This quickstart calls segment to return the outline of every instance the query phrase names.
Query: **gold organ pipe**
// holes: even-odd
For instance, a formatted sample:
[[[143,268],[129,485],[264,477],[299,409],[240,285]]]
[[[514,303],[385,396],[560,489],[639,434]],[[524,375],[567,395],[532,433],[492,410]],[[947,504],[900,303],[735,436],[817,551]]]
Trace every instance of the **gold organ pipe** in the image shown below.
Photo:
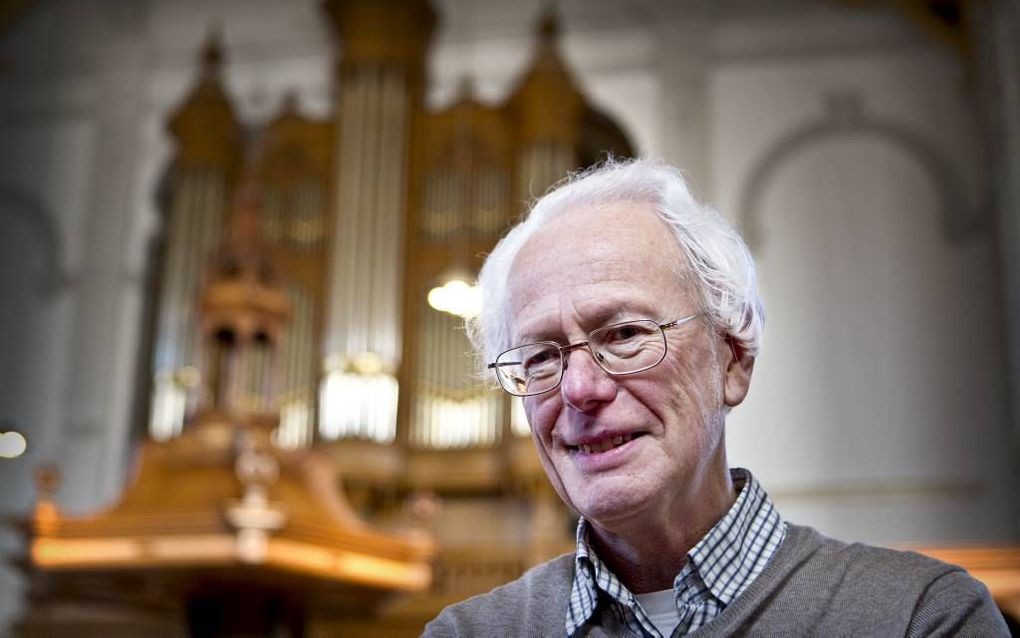
[[[309,243],[311,249],[317,251],[321,251],[323,247],[323,242],[325,235],[325,219],[324,190],[320,181],[315,181],[310,187],[312,200],[310,205],[313,211],[313,222],[312,227],[314,231],[313,241]]]
[[[314,212],[311,205],[310,186],[306,180],[301,180],[296,188],[296,202],[295,207],[296,211],[295,220],[296,231],[292,231],[294,238],[295,249],[304,252],[311,250],[314,237],[314,230],[311,226],[314,222]]]
[[[172,207],[167,240],[169,244],[167,258],[164,263],[163,288],[159,304],[160,317],[156,350],[157,361],[156,365],[158,372],[171,372],[178,367],[180,352],[178,347],[179,331],[177,327],[182,309],[178,302],[181,296],[177,291],[180,285],[179,281],[183,274],[179,266],[182,260],[180,253],[187,248],[182,238],[187,220],[182,210],[186,211],[186,207],[182,202],[189,186],[187,177],[183,177]]]
[[[441,215],[437,229],[436,238],[438,242],[443,242],[447,241],[449,232],[450,220],[454,212],[454,205],[452,199],[452,178],[449,171],[444,171],[441,175],[441,192],[440,209]]]
[[[442,175],[442,216],[437,227],[437,242],[443,242],[447,241],[452,218],[455,214],[455,205],[453,199],[454,186],[452,176],[449,171],[444,171]]]
[[[333,248],[330,260],[328,286],[333,289],[332,298],[327,296],[326,301],[327,305],[326,312],[340,326],[326,326],[326,354],[336,354],[342,350],[341,338],[351,324],[345,312],[351,301],[351,295],[346,281],[342,278],[350,260],[346,250],[347,244],[343,239],[344,234],[351,232],[350,222],[343,214],[351,209],[350,197],[342,168],[357,160],[350,150],[354,130],[354,117],[352,113],[353,93],[357,88],[353,77],[344,82],[344,86],[338,97],[340,105],[338,112],[338,124],[335,128],[334,141],[338,156],[335,165],[334,181],[337,185],[335,193],[338,213],[333,229]]]
[[[338,177],[339,206],[341,218],[334,228],[338,239],[333,258],[343,266],[334,269],[332,286],[338,291],[338,303],[329,310],[340,319],[340,325],[332,328],[337,332],[336,344],[330,344],[334,352],[341,351],[348,354],[355,351],[352,343],[357,295],[357,277],[352,274],[356,273],[357,257],[352,238],[361,235],[359,212],[356,207],[358,200],[358,173],[362,164],[360,149],[363,128],[365,124],[361,106],[363,90],[362,72],[353,72],[347,79],[342,95],[342,113],[339,146],[341,153],[338,165],[344,169]]]
[[[397,184],[390,182],[392,178],[387,163],[391,128],[387,126],[390,114],[387,91],[388,72],[385,66],[375,69],[373,87],[371,92],[374,138],[380,143],[369,146],[372,171],[366,175],[364,186],[368,194],[369,208],[372,212],[369,240],[374,255],[385,254],[385,214],[382,184],[394,189]],[[366,261],[361,262],[367,287],[369,302],[360,306],[364,314],[363,325],[377,327],[381,324],[387,292],[381,282],[386,266],[390,260],[369,265]],[[376,405],[367,406],[370,417],[364,420],[365,435],[370,436],[378,429]],[[371,331],[367,330],[362,333],[365,340],[365,350],[379,353]]]
[[[457,177],[455,171],[448,171],[445,176],[446,187],[445,212],[444,223],[442,227],[441,241],[445,242],[449,242],[452,238],[456,228],[459,214],[459,204],[457,200]]]
[[[387,129],[389,136],[384,147],[387,152],[384,165],[393,171],[389,183],[383,182],[378,183],[389,214],[385,217],[392,226],[387,234],[392,237],[388,243],[395,248],[394,253],[403,256],[403,212],[406,206],[404,199],[406,194],[402,186],[406,181],[407,170],[405,159],[409,142],[405,123],[409,121],[406,71],[400,68],[392,68],[387,75],[388,84],[389,118]],[[392,290],[386,286],[378,286],[376,292],[380,295],[378,308],[385,308],[380,322],[386,326],[388,352],[383,352],[391,366],[398,364],[401,348],[402,313],[401,298],[403,268],[402,259],[388,259],[383,261],[387,281],[396,283],[396,289]],[[391,429],[394,424],[390,423],[386,426]]]
[[[400,175],[397,164],[402,156],[395,146],[399,144],[397,125],[400,115],[397,102],[392,95],[395,69],[384,67],[379,70],[377,94],[379,117],[378,122],[380,142],[378,146],[377,173],[371,185],[375,211],[372,238],[375,254],[386,254],[389,235],[397,230],[387,226],[394,221],[389,214],[392,209],[391,194],[399,191]],[[391,268],[395,260],[389,259],[376,264],[372,270],[373,284],[370,288],[371,304],[365,309],[369,312],[368,325],[380,327],[388,323],[393,311],[391,300],[392,295],[383,282],[392,281]],[[373,434],[382,427],[376,414],[369,422]],[[382,355],[387,354],[382,352],[372,343],[368,349]]]
[[[180,274],[177,279],[175,304],[177,311],[174,326],[176,332],[173,343],[175,354],[174,368],[179,368],[194,360],[190,324],[194,317],[193,307],[196,296],[197,290],[199,283],[197,279],[198,262],[201,258],[201,227],[198,223],[198,214],[204,204],[202,200],[204,181],[204,171],[200,171],[189,180],[183,196],[181,249],[178,253],[179,263],[175,265],[175,271]]]
[[[372,82],[375,71],[374,67],[366,67],[359,70],[357,83],[359,119],[362,125],[358,130],[356,153],[358,165],[352,172],[352,183],[360,213],[357,217],[358,229],[352,235],[356,237],[370,236],[370,225],[375,213],[367,196],[363,192],[366,179],[364,175],[366,169],[373,172],[376,167],[371,162],[371,153],[373,149],[362,141],[365,133],[375,134],[375,117],[377,110],[371,100],[372,94]],[[350,324],[353,329],[349,333],[349,352],[355,353],[367,350],[365,322],[360,315],[362,311],[367,312],[367,300],[359,297],[355,298],[350,309],[351,319]],[[355,273],[352,289],[361,290],[371,285],[371,281],[365,281],[358,256],[359,252],[352,250],[350,254],[352,268],[350,272]]]
[[[309,238],[307,230],[307,209],[305,199],[305,191],[303,181],[298,181],[292,190],[289,204],[291,209],[289,218],[291,222],[288,232],[288,241],[294,250],[304,250]]]
[[[442,240],[442,221],[443,217],[446,213],[446,201],[445,197],[446,181],[445,171],[439,170],[434,176],[434,207],[433,216],[430,221],[429,232],[431,241],[437,242]]]
[[[304,377],[301,373],[301,366],[304,361],[304,351],[307,347],[306,340],[308,336],[305,329],[306,315],[306,297],[302,288],[296,286],[292,287],[292,297],[295,311],[292,323],[289,344],[287,391],[292,392],[303,385]]]
[[[300,383],[296,385],[302,396],[301,400],[305,406],[304,422],[300,435],[302,444],[309,444],[313,434],[312,429],[314,425],[313,413],[309,398],[310,390],[314,382],[312,375],[313,351],[313,337],[312,322],[314,315],[314,302],[310,296],[303,293],[299,307],[300,317],[300,339],[301,349],[296,364],[295,378],[300,379]]]
[[[458,208],[457,223],[453,240],[460,238],[462,242],[468,240],[470,236],[469,228],[473,195],[472,194],[473,189],[471,169],[458,173]]]
[[[372,228],[369,237],[373,255],[386,254],[386,227],[387,217],[385,188],[396,189],[398,184],[391,173],[392,165],[392,144],[393,128],[389,125],[393,118],[392,108],[389,97],[389,85],[390,71],[385,65],[376,68],[372,95],[375,135],[378,144],[371,147],[373,161],[371,165],[373,170],[365,184],[370,198],[372,214]],[[361,305],[365,315],[365,325],[376,329],[384,323],[388,308],[386,303],[389,296],[383,282],[389,281],[387,269],[392,260],[371,264],[364,263],[368,285],[369,303]],[[380,427],[377,405],[368,406],[370,417],[365,420],[366,436],[372,436]],[[373,335],[365,331],[366,345],[364,349],[381,355]]]
[[[457,200],[457,176],[455,171],[448,171],[445,176],[446,189],[445,212],[444,222],[442,229],[441,241],[448,242],[452,239],[457,225],[457,221],[459,214],[459,203]]]

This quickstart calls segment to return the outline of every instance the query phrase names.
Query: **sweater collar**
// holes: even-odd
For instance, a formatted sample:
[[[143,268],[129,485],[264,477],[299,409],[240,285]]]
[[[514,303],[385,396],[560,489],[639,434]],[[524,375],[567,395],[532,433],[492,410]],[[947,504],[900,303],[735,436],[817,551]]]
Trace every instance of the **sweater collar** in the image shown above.
[[[733,468],[731,475],[736,485],[741,486],[737,499],[728,511],[688,553],[688,561],[675,579],[673,586],[681,616],[690,615],[686,629],[690,631],[707,622],[738,597],[762,571],[783,539],[786,527],[764,490],[750,472],[741,468]],[[589,523],[581,517],[577,527],[574,579],[567,611],[566,634],[572,636],[593,617],[599,604],[599,593],[614,604],[614,610],[640,625],[650,635],[659,635],[627,588],[598,557],[588,540]],[[631,610],[629,618],[624,609]]]

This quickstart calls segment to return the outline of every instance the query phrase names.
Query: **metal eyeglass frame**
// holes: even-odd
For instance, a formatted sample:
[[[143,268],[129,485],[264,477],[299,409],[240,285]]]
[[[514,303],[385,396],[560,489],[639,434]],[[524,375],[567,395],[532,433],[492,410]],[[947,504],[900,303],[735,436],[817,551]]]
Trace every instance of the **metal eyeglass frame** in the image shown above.
[[[502,389],[510,395],[520,397],[533,396],[549,392],[559,387],[564,373],[568,366],[569,353],[579,348],[587,348],[592,357],[602,370],[612,376],[625,376],[646,371],[659,365],[665,358],[668,348],[668,341],[665,337],[666,330],[682,326],[704,314],[703,311],[665,323],[656,324],[662,334],[664,346],[662,355],[656,362],[633,371],[623,372],[616,372],[609,370],[605,367],[603,356],[592,349],[590,343],[593,334],[616,327],[633,323],[647,321],[655,322],[649,319],[634,319],[604,326],[589,332],[587,339],[570,344],[562,345],[554,341],[542,341],[525,344],[511,348],[501,353],[496,357],[497,361],[487,364],[486,368],[496,370],[496,375]],[[522,394],[508,390],[497,370],[500,365],[519,365],[521,362],[510,362],[499,364],[498,359],[508,352],[525,347],[544,344],[550,345],[558,349],[560,360],[559,373],[556,382],[548,388],[540,391]]]

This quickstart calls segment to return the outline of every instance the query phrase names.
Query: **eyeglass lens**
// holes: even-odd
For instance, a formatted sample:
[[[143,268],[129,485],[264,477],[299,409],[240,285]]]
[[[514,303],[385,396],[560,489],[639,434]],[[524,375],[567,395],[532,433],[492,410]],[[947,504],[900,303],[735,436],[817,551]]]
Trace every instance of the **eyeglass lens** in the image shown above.
[[[637,320],[604,327],[591,333],[587,342],[588,347],[599,366],[611,374],[629,374],[642,371],[658,364],[664,358],[666,350],[665,335],[657,323],[651,320]],[[543,393],[557,386],[561,379],[564,367],[564,350],[572,349],[552,342],[538,342],[509,350],[497,357],[494,367],[501,384],[509,393],[521,396]]]

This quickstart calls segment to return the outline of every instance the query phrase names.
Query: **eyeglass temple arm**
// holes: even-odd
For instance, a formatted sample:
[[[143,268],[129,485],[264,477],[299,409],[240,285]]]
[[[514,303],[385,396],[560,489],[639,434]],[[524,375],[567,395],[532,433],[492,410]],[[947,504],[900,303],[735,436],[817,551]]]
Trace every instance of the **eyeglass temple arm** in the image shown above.
[[[680,318],[670,322],[659,325],[659,328],[663,330],[670,329],[684,324],[702,315],[704,313],[699,313],[685,317]]]
[[[519,365],[523,362],[517,361],[512,361],[510,362],[495,362],[487,364],[487,369],[494,369],[498,367],[512,366]]]

